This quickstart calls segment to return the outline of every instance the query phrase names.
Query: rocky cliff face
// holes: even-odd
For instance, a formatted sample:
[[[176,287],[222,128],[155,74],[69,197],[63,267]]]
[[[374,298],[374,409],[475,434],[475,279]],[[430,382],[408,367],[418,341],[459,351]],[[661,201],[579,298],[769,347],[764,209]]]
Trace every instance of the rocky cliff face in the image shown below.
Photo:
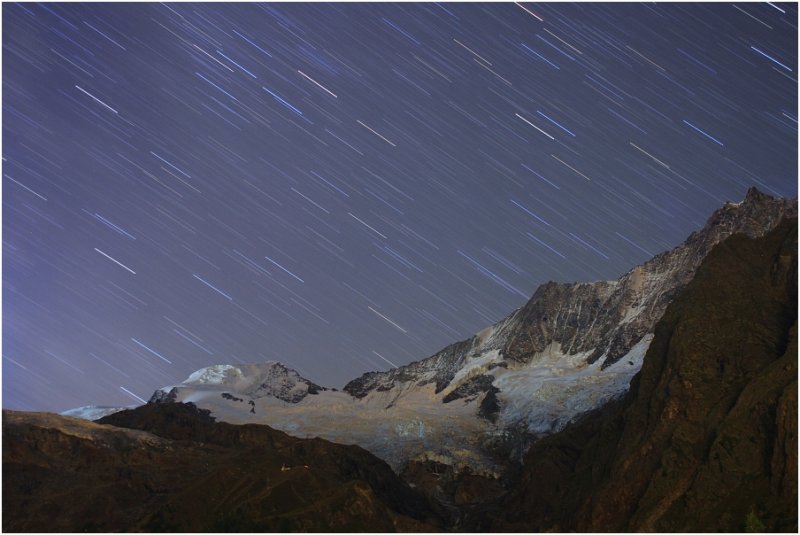
[[[783,222],[765,237],[754,239],[735,234],[714,248],[697,271],[696,276],[672,302],[657,327],[640,373],[634,380],[627,396],[559,432],[534,444],[526,456],[523,474],[515,489],[496,506],[473,519],[481,529],[536,531],[725,531],[763,530],[797,532],[797,218]],[[714,214],[725,223],[727,212]]]
[[[215,422],[207,413],[187,404],[152,404],[104,418],[106,425],[49,414],[3,411],[3,530],[20,532],[145,531],[199,532],[212,531],[433,531],[441,525],[441,517],[426,499],[411,489],[382,461],[358,447],[336,445],[320,439],[302,440],[259,425],[236,426]]]
[[[502,347],[509,328],[514,324],[516,313],[511,316],[467,340],[451,344],[431,357],[385,372],[369,372],[345,385],[344,391],[359,399],[363,398],[373,391],[385,392],[405,383],[422,387],[431,383],[435,385],[435,394],[439,393],[449,385],[459,370],[463,368],[467,357]]]

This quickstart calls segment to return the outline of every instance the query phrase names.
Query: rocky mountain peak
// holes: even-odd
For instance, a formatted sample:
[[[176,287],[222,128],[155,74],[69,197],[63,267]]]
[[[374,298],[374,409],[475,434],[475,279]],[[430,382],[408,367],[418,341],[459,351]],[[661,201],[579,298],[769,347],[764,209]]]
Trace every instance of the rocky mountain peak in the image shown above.
[[[614,364],[649,334],[671,300],[692,278],[697,268],[713,246],[734,233],[743,233],[751,237],[759,237],[770,231],[784,218],[797,216],[797,199],[774,198],[750,187],[745,198],[739,204],[727,203],[712,214],[703,228],[691,234],[684,243],[634,268],[616,281],[601,281],[590,283],[565,283],[549,282],[540,286],[524,306],[490,328],[493,334],[488,341],[479,335],[447,347],[429,358],[386,372],[370,372],[346,385],[345,390],[360,399],[373,390],[386,391],[405,383],[414,382],[420,386],[435,381],[437,394],[448,387],[460,368],[470,359],[497,348],[502,359],[514,366],[528,365],[549,348],[556,346],[566,355],[587,354],[586,364],[592,364],[600,360],[604,368]],[[479,384],[490,384],[485,379]]]
[[[297,403],[308,395],[315,395],[327,389],[304,378],[297,372],[279,362],[270,361],[264,365],[259,365],[259,369],[265,369],[259,376],[258,381],[254,381],[251,387],[243,390],[243,393],[254,399],[266,396],[271,396],[289,403]]]
[[[765,227],[769,230],[775,226],[779,220],[785,217],[797,217],[797,199],[777,198],[768,195],[751,186],[748,190],[744,199],[737,203],[729,202],[712,213],[704,228],[690,236],[688,242],[697,234],[709,234],[715,237],[722,233],[727,235],[738,232],[743,233],[751,237],[757,237],[765,234]]]
[[[756,202],[769,200],[773,199],[773,198],[763,193],[754,186],[751,186],[748,190],[745,197],[745,202]]]
[[[198,370],[190,375],[184,382],[179,385],[163,388],[155,392],[149,402],[168,402],[181,400],[180,390],[186,387],[219,390],[229,390],[228,396],[234,397],[230,393],[247,396],[250,400],[265,397],[273,397],[288,403],[297,403],[309,395],[315,395],[327,389],[318,385],[303,377],[296,371],[277,361],[268,361],[263,363],[242,365],[214,365]]]

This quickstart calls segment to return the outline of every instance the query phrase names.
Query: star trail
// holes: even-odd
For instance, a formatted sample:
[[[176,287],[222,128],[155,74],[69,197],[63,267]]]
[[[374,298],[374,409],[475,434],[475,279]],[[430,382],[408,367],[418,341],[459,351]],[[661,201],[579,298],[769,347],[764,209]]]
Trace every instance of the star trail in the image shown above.
[[[725,201],[740,201],[751,185],[776,196],[797,196],[797,5],[773,3],[711,4],[325,4],[3,4],[3,347],[3,403],[6,408],[61,411],[83,405],[126,405],[147,399],[156,388],[176,383],[203,366],[280,360],[316,383],[337,387],[368,370],[384,370],[422,358],[495,322],[525,303],[537,286],[549,280],[568,282],[614,279],[655,254],[678,244]]]

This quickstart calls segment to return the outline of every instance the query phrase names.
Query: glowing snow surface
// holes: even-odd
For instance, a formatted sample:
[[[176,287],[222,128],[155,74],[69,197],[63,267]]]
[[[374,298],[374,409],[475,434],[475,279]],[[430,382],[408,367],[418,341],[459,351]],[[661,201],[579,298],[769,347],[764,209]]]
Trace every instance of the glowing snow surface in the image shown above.
[[[339,443],[359,445],[381,457],[398,470],[408,459],[436,456],[457,464],[468,464],[474,469],[490,472],[494,464],[483,447],[506,428],[521,424],[534,434],[556,432],[579,414],[598,407],[627,390],[631,378],[640,369],[643,356],[652,338],[648,334],[626,356],[604,370],[600,368],[601,358],[593,365],[586,364],[587,353],[564,355],[556,343],[526,364],[490,368],[491,364],[502,361],[502,357],[496,348],[470,356],[448,386],[437,394],[433,383],[419,386],[419,379],[398,384],[386,391],[374,390],[362,399],[357,399],[344,392],[330,390],[308,395],[296,403],[286,402],[269,395],[253,398],[248,395],[259,382],[269,377],[275,363],[240,366],[213,366],[194,373],[187,382],[177,386],[177,401],[193,402],[202,408],[209,409],[218,420],[234,423],[261,423],[300,437],[319,437]],[[483,395],[469,401],[460,399],[444,404],[442,398],[469,379],[480,374],[493,375],[501,406],[498,421],[493,423],[479,416],[478,409]],[[488,330],[480,333],[487,343],[495,333]],[[225,392],[242,400],[222,397]],[[300,377],[290,370],[290,377]]]
[[[600,368],[601,359],[590,365],[585,362],[590,352],[564,356],[557,343],[536,355],[526,365],[504,360],[498,349],[480,349],[468,357],[445,389],[436,394],[434,383],[423,384],[428,377],[418,377],[384,391],[374,390],[362,399],[354,398],[345,392],[328,390],[308,394],[308,384],[295,372],[276,362],[234,366],[226,365],[209,366],[194,373],[176,388],[176,401],[190,402],[210,411],[220,422],[265,424],[299,437],[319,437],[338,443],[359,445],[385,460],[397,471],[409,460],[429,458],[458,465],[468,465],[477,472],[492,473],[496,464],[487,452],[487,446],[511,428],[523,428],[536,435],[557,432],[578,415],[598,407],[627,391],[631,379],[640,367],[653,335],[647,335],[624,357],[604,370]],[[443,403],[443,398],[462,384],[479,375],[493,375],[493,386],[499,389],[500,412],[494,423],[478,415],[483,395]],[[95,419],[120,409],[85,407],[65,413],[87,419]],[[490,328],[479,333],[482,348],[496,347],[495,338],[502,335],[501,329]],[[271,386],[279,387],[281,393],[306,393],[296,404],[278,399]],[[170,392],[174,387],[166,386],[161,391]],[[504,361],[507,368],[493,365]]]
[[[97,420],[103,417],[132,407],[109,407],[87,406],[72,409],[59,413],[63,416],[68,416],[88,420]]]
[[[216,365],[203,368],[191,374],[188,379],[183,383],[188,384],[198,383],[202,384],[223,384],[227,378],[229,383],[231,379],[241,376],[241,371],[236,367],[229,365]]]
[[[528,366],[521,368],[496,370],[494,386],[500,389],[501,411],[500,419],[508,424],[524,422],[531,433],[550,433],[560,430],[572,419],[582,413],[599,407],[615,397],[627,391],[631,379],[640,369],[644,355],[652,339],[652,335],[647,335],[622,358],[605,370],[601,369],[602,358],[590,365],[585,362],[591,351],[569,356],[562,354],[556,343]]]

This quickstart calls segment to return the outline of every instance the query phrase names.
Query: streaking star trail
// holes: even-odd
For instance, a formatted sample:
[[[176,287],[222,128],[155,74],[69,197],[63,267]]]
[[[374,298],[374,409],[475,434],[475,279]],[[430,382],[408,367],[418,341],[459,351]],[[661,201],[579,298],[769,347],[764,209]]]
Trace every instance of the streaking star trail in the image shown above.
[[[60,411],[84,405],[128,405],[209,365],[284,360],[320,385],[336,387],[366,371],[402,366],[476,333],[524,304],[542,282],[613,280],[648,258],[679,243],[725,201],[739,201],[752,185],[773,196],[797,196],[797,5],[780,3],[580,4],[518,2],[482,4],[221,3],[3,4],[3,401],[6,408]]]

